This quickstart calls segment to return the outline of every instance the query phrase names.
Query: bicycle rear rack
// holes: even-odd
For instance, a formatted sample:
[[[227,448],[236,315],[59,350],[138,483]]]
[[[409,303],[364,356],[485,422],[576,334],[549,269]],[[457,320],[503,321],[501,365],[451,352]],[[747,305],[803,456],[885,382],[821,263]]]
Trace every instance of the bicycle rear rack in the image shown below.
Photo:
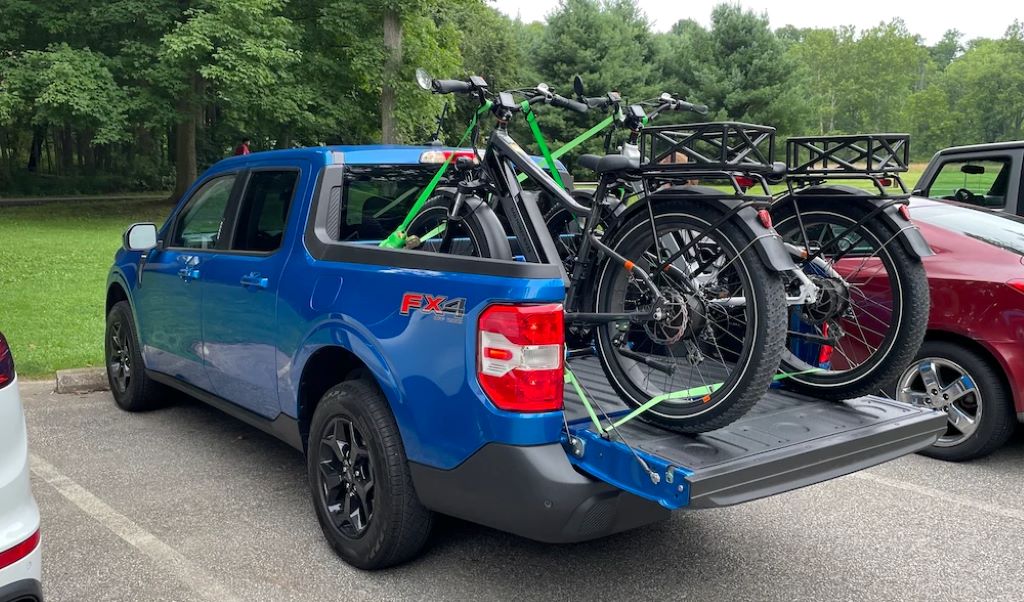
[[[786,143],[787,180],[801,187],[819,184],[827,180],[870,180],[882,196],[909,197],[909,192],[899,175],[909,170],[909,148],[910,138],[908,134],[876,133],[869,134],[806,136],[789,138]],[[885,189],[895,183],[902,189],[902,195],[889,195]]]

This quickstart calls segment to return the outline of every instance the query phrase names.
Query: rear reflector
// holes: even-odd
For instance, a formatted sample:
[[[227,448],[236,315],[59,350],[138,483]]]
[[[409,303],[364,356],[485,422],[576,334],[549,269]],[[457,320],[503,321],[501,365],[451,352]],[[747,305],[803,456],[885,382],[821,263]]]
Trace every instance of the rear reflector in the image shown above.
[[[765,229],[772,229],[773,225],[771,215],[768,210],[764,209],[759,209],[757,213],[759,220]]]
[[[752,187],[756,184],[756,180],[748,176],[736,176],[735,179],[736,183],[743,189],[746,190]]]
[[[538,412],[560,410],[563,405],[564,315],[561,304],[541,305],[493,305],[484,310],[479,319],[479,345],[477,377],[488,398],[500,409],[521,412]]]
[[[0,332],[0,387],[3,387],[12,382],[15,376],[15,369],[13,356],[4,335]]]
[[[26,557],[36,549],[40,541],[40,534],[38,530],[27,539],[7,550],[0,552],[0,570],[12,565]]]
[[[898,209],[901,216],[906,220],[911,222],[910,210],[908,205],[900,205]]]

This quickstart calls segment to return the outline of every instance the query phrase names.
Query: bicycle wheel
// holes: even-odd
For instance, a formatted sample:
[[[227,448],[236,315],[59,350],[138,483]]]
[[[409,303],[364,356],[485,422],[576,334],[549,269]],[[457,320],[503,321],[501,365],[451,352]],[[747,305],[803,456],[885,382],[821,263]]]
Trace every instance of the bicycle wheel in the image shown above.
[[[612,385],[631,406],[638,406],[659,395],[668,398],[641,415],[644,419],[677,432],[698,433],[720,428],[739,418],[764,395],[777,368],[785,334],[785,303],[781,278],[763,264],[745,231],[728,221],[713,230],[708,228],[722,216],[715,210],[694,200],[660,198],[652,197],[658,242],[645,211],[637,213],[613,233],[609,246],[648,272],[667,301],[664,320],[641,322],[623,321],[596,327],[598,355]],[[598,273],[594,307],[600,313],[622,313],[650,309],[652,302],[650,291],[618,262],[605,261]],[[689,249],[666,270],[652,270],[652,265],[659,256],[663,260],[680,249]]]
[[[924,338],[929,312],[929,296],[927,278],[921,259],[911,255],[896,238],[896,231],[878,218],[857,225],[872,208],[847,195],[839,199],[799,199],[800,215],[808,237],[805,242],[792,203],[787,202],[773,210],[775,227],[790,249],[794,261],[823,292],[816,303],[789,307],[789,324],[786,348],[782,358],[783,370],[791,375],[782,381],[788,388],[826,399],[839,400],[875,393],[891,384],[914,357]]]
[[[455,197],[452,193],[442,191],[428,200],[410,224],[406,232],[408,239],[417,241],[416,249],[431,252],[440,252],[445,233],[450,231],[450,240],[446,254],[512,260],[511,246],[496,214],[485,202],[477,197],[464,197],[459,219],[449,219],[449,213]]]

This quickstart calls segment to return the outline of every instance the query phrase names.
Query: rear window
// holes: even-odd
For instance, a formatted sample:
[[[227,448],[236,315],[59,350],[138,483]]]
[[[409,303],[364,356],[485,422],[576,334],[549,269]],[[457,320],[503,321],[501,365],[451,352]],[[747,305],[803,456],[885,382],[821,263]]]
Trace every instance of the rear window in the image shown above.
[[[436,164],[424,167],[417,166],[403,167],[350,167],[346,172],[343,194],[339,240],[348,242],[365,241],[378,241],[384,239],[402,223],[423,189],[430,181],[437,169]]]
[[[947,229],[993,245],[1024,257],[1024,219],[1004,214],[998,214],[958,207],[939,207],[913,208],[913,219]]]
[[[1009,158],[991,158],[983,160],[951,160],[943,163],[930,186],[927,196],[932,199],[953,200],[988,208],[1004,208],[1011,170]]]

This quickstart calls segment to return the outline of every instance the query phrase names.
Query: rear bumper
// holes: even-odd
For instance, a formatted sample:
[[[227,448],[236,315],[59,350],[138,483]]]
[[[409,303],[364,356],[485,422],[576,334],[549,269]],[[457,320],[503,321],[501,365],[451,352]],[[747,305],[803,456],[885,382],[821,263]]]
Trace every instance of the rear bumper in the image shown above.
[[[594,539],[668,518],[670,512],[661,506],[579,473],[571,465],[562,446],[558,444],[523,447],[492,443],[486,445],[453,470],[442,470],[415,463],[410,464],[415,487],[421,502],[432,510],[539,541],[550,543],[568,543]]]
[[[40,581],[32,579],[27,579],[6,585],[0,585],[0,602],[42,602],[43,598]]]
[[[41,543],[25,557],[11,565],[0,570],[0,602],[41,602],[43,599],[41,587]]]

